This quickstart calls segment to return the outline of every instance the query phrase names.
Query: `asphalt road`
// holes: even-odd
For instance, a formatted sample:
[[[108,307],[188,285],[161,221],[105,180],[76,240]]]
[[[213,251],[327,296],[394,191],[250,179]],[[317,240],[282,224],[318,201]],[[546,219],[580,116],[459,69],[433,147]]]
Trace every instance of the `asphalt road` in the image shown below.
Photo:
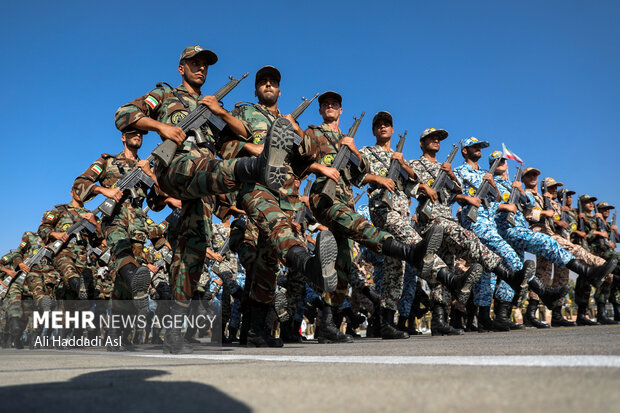
[[[43,350],[0,350],[0,412],[58,411],[121,412],[249,411],[264,412],[328,411],[381,412],[466,411],[538,412],[573,411],[620,412],[620,326],[600,326],[481,334],[471,333],[458,337],[417,336],[408,340],[390,341],[363,339],[352,344],[322,345],[312,341],[279,349],[248,349],[237,346],[202,348],[189,356],[164,356],[158,346],[144,346],[139,353],[104,353],[100,349],[67,351]]]

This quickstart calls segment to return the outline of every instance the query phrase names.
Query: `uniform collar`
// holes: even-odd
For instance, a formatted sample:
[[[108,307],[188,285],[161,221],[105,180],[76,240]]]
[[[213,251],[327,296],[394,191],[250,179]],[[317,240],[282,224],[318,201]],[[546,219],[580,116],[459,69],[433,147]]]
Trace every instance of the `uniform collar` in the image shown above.
[[[332,130],[326,122],[324,122],[320,125],[319,129],[324,132],[331,133],[338,133],[342,134],[341,130],[335,131]]]
[[[274,113],[264,105],[260,103],[256,103],[256,106],[258,106],[266,112],[277,118],[279,117],[283,117],[278,107],[276,110],[276,114],[274,116]]]

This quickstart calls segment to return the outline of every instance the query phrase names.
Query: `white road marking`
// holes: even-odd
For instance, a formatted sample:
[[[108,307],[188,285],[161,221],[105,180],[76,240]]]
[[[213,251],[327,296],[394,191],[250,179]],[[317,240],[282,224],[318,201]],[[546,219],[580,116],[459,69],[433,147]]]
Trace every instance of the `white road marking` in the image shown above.
[[[443,365],[466,366],[502,366],[525,367],[597,367],[620,368],[620,356],[586,355],[569,356],[565,355],[497,356],[307,356],[301,355],[295,356],[287,355],[199,354],[177,355],[157,354],[121,353],[127,356],[153,358],[198,360],[221,361],[255,361],[334,364],[335,363],[368,364],[410,365]]]

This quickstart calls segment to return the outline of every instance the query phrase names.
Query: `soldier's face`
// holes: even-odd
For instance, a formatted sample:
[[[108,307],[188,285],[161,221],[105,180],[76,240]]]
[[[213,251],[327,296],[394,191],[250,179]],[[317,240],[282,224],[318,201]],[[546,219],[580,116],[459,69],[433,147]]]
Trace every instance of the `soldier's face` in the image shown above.
[[[464,148],[465,154],[466,159],[470,159],[474,161],[478,161],[481,157],[481,145],[477,144]]]
[[[594,209],[594,201],[590,200],[586,202],[583,202],[582,205],[583,209],[587,212],[592,212]]]
[[[547,189],[549,193],[550,193],[553,198],[557,197],[557,186],[555,185],[551,186],[550,185]]]
[[[522,176],[522,181],[526,187],[530,188],[535,187],[536,187],[538,180],[538,176],[534,174],[528,174]]]
[[[179,66],[179,72],[182,76],[185,81],[191,85],[201,87],[205,83],[206,77],[208,70],[208,66],[207,62],[206,57],[198,55],[189,59],[185,59]]]
[[[496,169],[496,174],[503,174],[509,168],[505,159],[501,159]]]
[[[127,147],[128,148],[134,150],[140,149],[141,146],[143,141],[143,137],[142,133],[138,132],[131,132],[124,134],[122,137],[122,141]]]
[[[255,91],[255,95],[258,99],[260,103],[270,106],[275,104],[280,96],[281,96],[281,92],[279,86],[279,82],[275,79],[269,76],[268,76],[261,79],[256,85]]]
[[[572,197],[571,195],[567,195],[566,198],[566,205],[570,207],[572,206]]]
[[[610,215],[610,209],[604,209],[599,211],[601,212],[601,213],[606,220]]]
[[[339,119],[339,117],[342,113],[342,109],[339,102],[335,99],[331,98],[326,98],[322,103],[319,108],[319,112],[325,121],[334,121]]]
[[[388,123],[384,122],[377,122],[373,129],[373,133],[375,137],[376,137],[378,141],[384,141],[390,139],[393,134],[394,130],[392,125]]]
[[[441,140],[436,136],[432,136],[432,135],[426,137],[420,141],[420,145],[424,153],[437,153],[440,149],[440,144]]]

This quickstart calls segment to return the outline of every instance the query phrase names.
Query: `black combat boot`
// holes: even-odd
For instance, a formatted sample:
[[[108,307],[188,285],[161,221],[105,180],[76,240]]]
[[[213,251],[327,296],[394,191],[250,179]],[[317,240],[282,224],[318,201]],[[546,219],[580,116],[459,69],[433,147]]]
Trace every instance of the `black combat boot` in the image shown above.
[[[587,306],[583,305],[578,305],[578,313],[576,322],[578,326],[593,326],[600,325],[600,323],[599,322],[593,321],[587,317]]]
[[[528,281],[528,285],[531,291],[537,294],[543,303],[549,308],[553,308],[556,301],[560,299],[566,295],[570,288],[568,284],[557,288],[546,286],[543,283],[539,278],[535,277]]]
[[[380,295],[373,289],[369,287],[371,286],[366,285],[361,289],[362,294],[371,301],[374,307],[376,308],[380,307],[380,303],[381,299]]]
[[[446,267],[442,268],[437,274],[437,281],[444,285],[457,300],[459,303],[466,304],[470,296],[472,287],[479,279],[482,274],[483,269],[481,265],[476,263],[471,266],[467,272],[459,276],[454,274]]]
[[[524,319],[530,324],[534,327],[541,329],[546,328],[551,328],[548,324],[544,322],[539,320],[536,316],[536,312],[539,306],[539,301],[537,300],[530,299],[527,306]]]
[[[173,320],[177,320],[178,322],[168,327],[164,335],[163,350],[164,353],[177,354],[188,354],[193,352],[192,348],[189,344],[185,343],[184,338],[181,334],[180,320],[189,314],[189,306],[190,302],[186,302],[187,306],[174,302],[171,304],[170,312]]]
[[[381,333],[380,306],[376,306],[373,313],[369,318],[367,327],[366,338],[377,338],[381,337]]]
[[[197,328],[194,324],[194,326],[188,326],[184,335],[184,341],[189,344],[200,344],[200,341],[195,338],[197,330]]]
[[[526,327],[524,325],[512,322],[511,318],[512,308],[512,303],[499,300],[500,299],[495,299],[494,301],[495,323],[509,328],[511,330],[516,330],[523,329]]]
[[[620,321],[620,304],[618,303],[613,303],[614,317],[614,321]]]
[[[476,318],[477,312],[477,306],[473,302],[473,300],[469,299],[466,309],[466,325],[464,331],[467,332],[484,332],[484,329],[479,329],[477,325],[474,323]]]
[[[382,244],[382,254],[386,256],[393,257],[405,261],[418,270],[420,274],[426,274],[430,272],[435,258],[434,255],[441,246],[443,239],[443,228],[437,225],[432,225],[425,233],[422,241],[414,245],[405,244],[391,237],[386,239]]]
[[[464,334],[463,330],[455,329],[448,324],[445,319],[445,309],[443,305],[439,304],[435,304],[432,309],[431,328],[431,333],[433,336],[438,335],[460,335]]]
[[[163,344],[163,341],[161,337],[161,328],[157,327],[152,327],[151,330],[151,338],[150,340],[151,344],[159,344],[157,345]]]
[[[527,285],[528,280],[535,274],[535,264],[533,260],[526,260],[523,264],[523,268],[516,272],[509,269],[501,262],[493,271],[497,278],[507,283],[515,292],[523,290]]]
[[[405,339],[409,338],[409,334],[405,331],[401,331],[394,326],[394,321],[395,311],[387,308],[381,307],[381,329],[380,331],[382,339]]]
[[[139,314],[147,315],[148,311],[148,290],[151,279],[151,274],[149,270],[146,266],[141,266],[137,267],[134,263],[128,263],[119,269],[118,273],[130,288],[132,293],[133,300],[133,304]]]
[[[602,283],[604,277],[613,272],[617,265],[617,259],[614,257],[607,261],[604,265],[598,266],[590,266],[581,261],[573,258],[565,267],[579,275],[583,275],[589,284],[598,289]]]
[[[422,333],[421,331],[417,330],[416,319],[416,313],[412,310],[409,315],[408,319],[407,320],[407,329],[406,331],[410,336],[415,335],[421,335]]]
[[[606,307],[605,303],[598,303],[597,301],[597,317],[596,317],[598,322],[603,325],[609,325],[620,324],[620,322],[614,320],[607,317],[606,312]]]
[[[551,326],[554,327],[572,327],[576,326],[576,323],[565,319],[562,315],[562,305],[557,305],[552,309],[552,313]]]
[[[332,307],[325,304],[321,312],[320,324],[317,325],[315,332],[315,336],[320,344],[329,343],[352,343],[354,339],[350,336],[342,333],[335,325],[333,320]]]
[[[465,331],[465,327],[463,325],[463,318],[466,314],[457,309],[453,306],[450,313],[450,326],[454,328],[454,329],[461,330]]]
[[[406,319],[403,315],[399,314],[398,319],[398,323],[397,321],[396,328],[400,331],[407,331],[407,317]]]
[[[293,147],[295,134],[291,122],[284,118],[278,118],[273,123],[264,141],[264,148],[261,154],[256,157],[249,157],[239,158],[236,163],[234,169],[234,173],[237,180],[241,182],[259,182],[271,189],[276,191],[283,185],[287,178],[287,174],[285,164],[286,157]]]
[[[360,314],[354,314],[351,307],[347,307],[342,310],[343,315],[347,317],[346,329],[345,334],[349,335],[354,338],[362,338],[356,331],[359,327],[364,321],[365,317]]]
[[[485,331],[500,332],[505,332],[510,331],[509,327],[500,325],[494,322],[490,317],[490,306],[480,306],[478,313],[478,326],[479,330],[481,329]]]
[[[299,329],[295,330],[295,325],[294,320],[295,319],[291,318],[284,322],[280,322],[280,336],[281,340],[285,343],[301,343],[302,341],[301,337],[299,333]]]
[[[309,284],[314,288],[318,287],[318,291],[331,292],[335,291],[338,279],[335,268],[336,258],[338,253],[336,240],[330,231],[321,231],[316,238],[316,243],[313,257],[306,248],[298,245],[289,249],[285,258],[288,266],[293,270],[305,275]]]
[[[69,287],[72,292],[81,300],[86,300],[88,299],[86,291],[83,287],[82,289],[83,284],[82,280],[78,277],[73,277],[68,280]]]
[[[22,325],[21,320],[17,317],[11,317],[8,322],[9,330],[10,337],[14,348],[17,349],[24,349],[23,337],[23,333],[24,329]]]
[[[268,330],[266,323],[267,315],[269,311],[270,307],[268,304],[252,301],[251,306],[251,315],[250,328],[247,337],[247,347],[283,347],[283,343],[281,339],[273,337]]]

